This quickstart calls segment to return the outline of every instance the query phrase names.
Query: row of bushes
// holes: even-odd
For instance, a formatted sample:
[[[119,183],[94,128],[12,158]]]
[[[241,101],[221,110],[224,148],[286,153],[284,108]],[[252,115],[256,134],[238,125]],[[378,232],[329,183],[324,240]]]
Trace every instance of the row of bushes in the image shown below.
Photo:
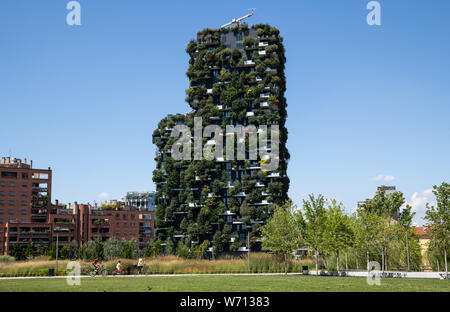
[[[205,274],[218,273],[248,273],[247,257],[227,258],[215,260],[183,259],[175,256],[157,257],[144,259],[144,274],[188,274],[201,273]],[[3,265],[0,269],[0,276],[47,276],[50,268],[55,268],[55,261],[21,261]],[[251,273],[280,273],[284,272],[284,264],[275,255],[262,253],[251,254],[250,269]],[[312,266],[314,261],[310,259],[300,260],[290,259],[288,266],[288,272],[301,272],[304,265]],[[136,271],[136,261],[129,259],[121,259],[124,274],[134,274]],[[66,268],[69,260],[58,261],[58,275],[63,276],[69,273]],[[117,260],[102,262],[108,275],[114,272]],[[92,269],[90,262],[80,261],[82,275],[87,275]]]

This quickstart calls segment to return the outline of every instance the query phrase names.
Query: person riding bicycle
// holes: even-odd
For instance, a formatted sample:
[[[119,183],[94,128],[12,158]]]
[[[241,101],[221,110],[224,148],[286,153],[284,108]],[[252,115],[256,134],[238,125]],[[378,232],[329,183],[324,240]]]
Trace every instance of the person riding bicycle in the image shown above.
[[[116,266],[116,268],[115,272],[117,275],[120,274],[121,270],[121,261],[119,260]]]
[[[144,264],[143,263],[143,259],[141,258],[140,257],[137,264],[137,268],[138,274],[141,274],[143,269]]]
[[[93,260],[93,265],[96,272],[99,273],[100,268],[99,261],[97,258]]]

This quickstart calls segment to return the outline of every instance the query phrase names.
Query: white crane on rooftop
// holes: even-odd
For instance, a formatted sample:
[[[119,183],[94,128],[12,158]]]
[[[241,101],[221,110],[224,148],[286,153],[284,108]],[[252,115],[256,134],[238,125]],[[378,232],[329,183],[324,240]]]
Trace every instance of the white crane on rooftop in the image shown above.
[[[231,22],[228,23],[221,26],[221,28],[224,28],[230,26],[238,26],[241,21],[254,15],[254,10],[257,10],[254,8],[248,10],[251,10],[251,13],[246,15],[239,18],[233,18]]]

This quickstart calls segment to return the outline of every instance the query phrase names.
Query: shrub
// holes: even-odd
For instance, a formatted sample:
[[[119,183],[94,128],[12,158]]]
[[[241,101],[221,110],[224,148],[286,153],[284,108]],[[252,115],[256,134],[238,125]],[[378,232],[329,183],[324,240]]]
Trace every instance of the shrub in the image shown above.
[[[8,263],[16,261],[14,260],[16,259],[12,256],[4,255],[6,256],[0,256],[0,263]]]

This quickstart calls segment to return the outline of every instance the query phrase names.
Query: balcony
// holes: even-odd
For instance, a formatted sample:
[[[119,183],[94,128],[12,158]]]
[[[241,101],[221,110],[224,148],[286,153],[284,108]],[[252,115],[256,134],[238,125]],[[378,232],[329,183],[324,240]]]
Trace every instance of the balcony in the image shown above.
[[[266,55],[266,51],[265,50],[261,50],[257,52],[259,53],[257,54],[262,55]]]
[[[47,214],[41,213],[37,214],[31,214],[31,217],[37,219],[43,219],[47,218]]]
[[[206,94],[212,94],[213,93],[213,89],[207,89],[206,92]]]
[[[254,116],[254,112],[247,112],[246,115],[246,117],[250,117]]]
[[[251,65],[249,66],[254,65],[255,65],[255,62],[252,60],[246,60],[245,62],[244,60],[244,65]]]
[[[268,108],[269,107],[269,103],[266,101],[264,102],[263,102],[259,105],[264,108]]]
[[[260,41],[258,45],[260,47],[267,47],[268,46],[268,42],[266,42]]]

